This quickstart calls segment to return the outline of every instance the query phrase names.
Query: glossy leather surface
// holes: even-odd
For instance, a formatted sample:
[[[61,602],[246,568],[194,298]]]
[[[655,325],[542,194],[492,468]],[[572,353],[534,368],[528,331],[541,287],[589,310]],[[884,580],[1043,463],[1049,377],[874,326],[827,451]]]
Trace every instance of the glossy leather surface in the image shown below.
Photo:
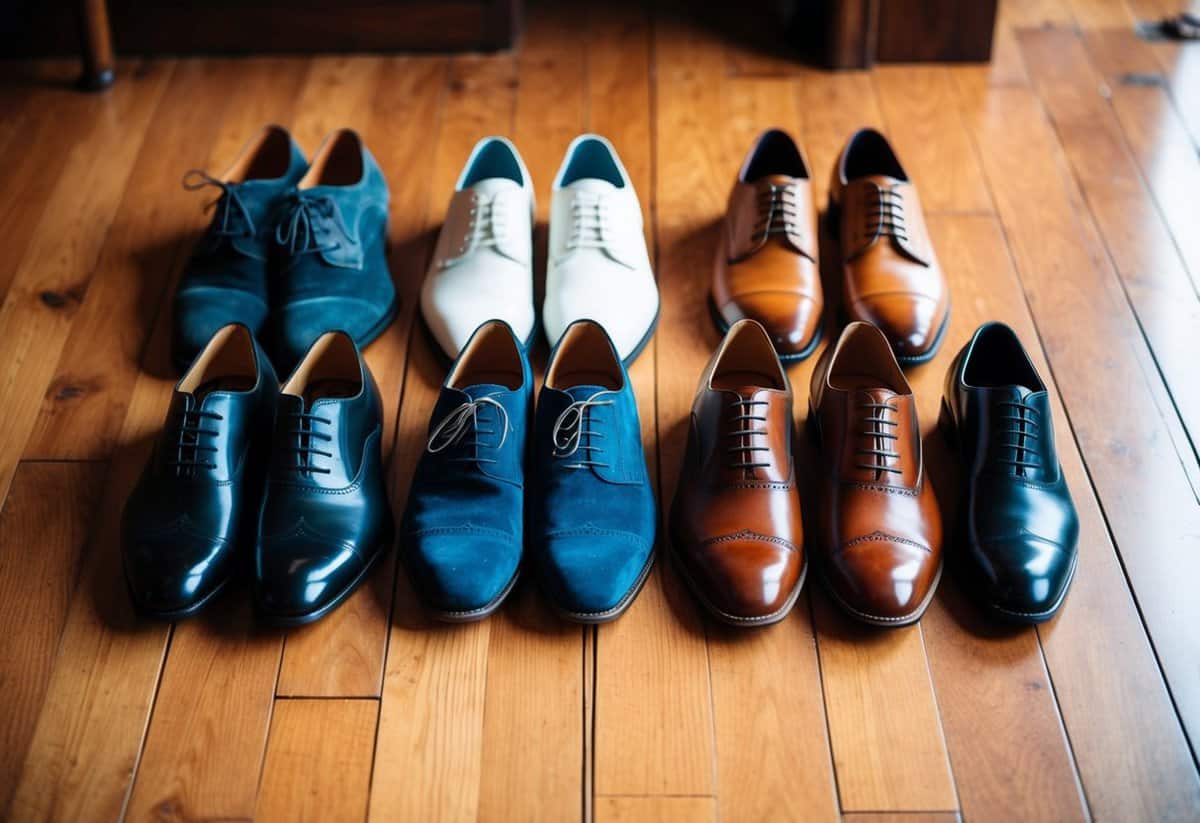
[[[744,320],[734,324],[703,373],[692,408],[688,444],[680,474],[671,516],[672,545],[684,576],[704,606],[718,619],[734,625],[761,625],[780,621],[790,612],[802,585],[805,568],[801,511],[792,453],[792,391],[766,331],[754,321]]]
[[[345,128],[330,135],[314,157],[308,171],[282,204],[276,235],[279,275],[278,288],[273,297],[273,353],[280,368],[291,368],[319,336],[330,329],[346,331],[360,348],[368,344],[388,327],[397,310],[396,293],[388,267],[386,253],[389,192],[386,181],[373,156],[356,133]]]
[[[479,619],[497,609],[513,586],[523,552],[526,442],[533,410],[532,372],[519,340],[505,322],[496,320],[484,323],[469,339],[447,377],[432,413],[426,445],[415,470],[402,527],[402,550],[417,593],[438,618],[456,621]]]
[[[394,530],[381,456],[382,408],[377,386],[351,339],[341,331],[322,334],[281,389],[275,425],[269,477],[261,514],[255,559],[256,598],[260,612],[275,623],[293,625],[317,619],[338,605],[359,585],[376,559],[392,544]]]
[[[873,323],[884,332],[902,365],[918,364],[931,359],[941,344],[950,306],[948,290],[928,233],[918,193],[885,137],[873,129],[863,129],[852,135],[835,166],[830,187],[830,212],[839,240],[843,279],[843,308],[850,319]]]
[[[219,328],[230,323],[242,323],[257,335],[263,332],[268,315],[268,295],[269,259],[277,212],[286,194],[295,186],[307,168],[307,160],[284,128],[269,125],[245,146],[236,161],[217,178],[191,171],[184,179],[185,188],[219,191],[210,224],[183,272],[173,300],[173,360],[182,371]]]
[[[748,154],[731,191],[717,249],[711,294],[723,330],[742,319],[754,319],[764,326],[781,358],[797,360],[809,355],[818,340],[823,307],[818,250],[818,223],[807,162],[793,140],[781,130],[768,130],[760,136]]]
[[[552,353],[537,405],[530,461],[529,544],[538,579],[557,612],[578,622],[602,622],[619,616],[633,600],[651,567],[657,520],[656,507],[644,456],[635,396],[617,351],[604,329],[591,320],[579,320],[569,326]]]
[[[249,560],[253,545],[255,518],[261,495],[278,387],[275,372],[248,328],[234,324],[219,330],[175,388],[162,432],[158,436],[150,458],[123,511],[121,535],[124,574],[132,599],[141,612],[176,619],[195,613],[221,589],[240,563]]]
[[[1057,455],[1048,392],[1014,332],[1001,322],[982,325],[953,362],[946,379],[942,418],[962,461],[967,488],[959,509],[961,546],[958,565],[981,604],[1003,618],[1017,622],[1040,622],[1051,618],[1064,599],[1076,565],[1079,522]]]
[[[942,523],[934,492],[925,472],[915,399],[882,332],[870,324],[857,322],[849,324],[837,342],[823,353],[812,376],[809,425],[818,442],[821,459],[819,486],[821,492],[816,549],[822,572],[834,598],[849,614],[864,622],[883,626],[908,624],[920,619],[932,595],[942,569]]]

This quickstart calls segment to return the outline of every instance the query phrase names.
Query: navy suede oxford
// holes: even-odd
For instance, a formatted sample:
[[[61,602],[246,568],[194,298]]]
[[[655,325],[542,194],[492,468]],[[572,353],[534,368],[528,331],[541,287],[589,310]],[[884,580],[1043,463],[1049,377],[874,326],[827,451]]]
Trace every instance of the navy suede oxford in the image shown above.
[[[566,618],[587,624],[615,619],[630,606],[651,568],[657,521],[656,505],[646,466],[636,402],[628,377],[612,342],[601,326],[590,320],[579,320],[569,325],[551,355],[539,400],[531,452],[530,547],[541,585],[557,611]]]
[[[284,128],[269,125],[249,142],[232,165],[218,178],[194,169],[184,177],[184,187],[193,190],[211,186],[219,190],[212,221],[185,268],[174,297],[172,353],[176,367],[182,371],[221,326],[237,322],[259,335],[268,317],[268,262],[277,213],[285,196],[303,176],[307,167],[305,157]]]
[[[241,561],[249,560],[265,474],[266,455],[278,391],[276,374],[248,328],[232,324],[219,329],[175,387],[165,424],[148,462],[123,511],[121,534],[124,573],[133,602],[141,614],[174,620],[194,614],[217,595]]]
[[[300,625],[320,618],[344,601],[362,583],[371,567],[393,541],[393,526],[381,455],[382,407],[378,389],[351,338],[339,330],[319,337],[280,390],[269,476],[262,509],[255,558],[255,588],[259,612],[270,622],[280,625]]]
[[[466,621],[484,618],[498,608],[515,584],[522,555],[526,443],[532,409],[532,374],[521,344],[507,324],[495,319],[480,326],[465,345],[448,374],[433,412],[426,447],[416,468],[402,528],[405,560],[417,592],[436,618],[449,621]]]
[[[388,202],[388,186],[375,160],[356,133],[345,128],[330,135],[320,147],[307,172],[284,201],[276,228],[279,280],[272,299],[273,353],[281,368],[293,365],[321,334],[331,329],[343,330],[362,348],[385,331],[396,313],[397,300],[386,257]]]

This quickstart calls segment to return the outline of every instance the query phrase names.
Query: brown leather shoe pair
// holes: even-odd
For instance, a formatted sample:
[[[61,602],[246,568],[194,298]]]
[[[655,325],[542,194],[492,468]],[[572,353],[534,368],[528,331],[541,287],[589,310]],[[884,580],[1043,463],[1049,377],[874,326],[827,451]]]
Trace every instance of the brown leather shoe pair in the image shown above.
[[[785,618],[799,595],[806,568],[801,509],[792,444],[792,391],[769,335],[758,322],[743,320],[733,324],[702,375],[691,413],[688,444],[671,514],[673,554],[685,580],[709,613],[728,624],[748,626],[770,624]],[[831,595],[853,617],[878,626],[899,626],[918,620],[929,603],[941,571],[941,521],[933,491],[925,475],[914,397],[884,335],[870,323],[854,322],[822,356],[812,379],[809,426],[819,444],[817,539],[812,542]]]
[[[849,319],[873,323],[884,332],[902,365],[915,365],[932,359],[941,343],[949,312],[948,290],[928,236],[917,192],[883,134],[865,128],[851,136],[835,165],[830,186],[828,216],[840,248],[843,310]],[[731,191],[716,255],[711,293],[713,315],[722,331],[744,317],[764,324],[780,357],[786,361],[802,360],[813,352],[819,342],[823,305],[818,246],[818,224],[808,164],[794,141],[783,130],[764,131],[750,150]]]

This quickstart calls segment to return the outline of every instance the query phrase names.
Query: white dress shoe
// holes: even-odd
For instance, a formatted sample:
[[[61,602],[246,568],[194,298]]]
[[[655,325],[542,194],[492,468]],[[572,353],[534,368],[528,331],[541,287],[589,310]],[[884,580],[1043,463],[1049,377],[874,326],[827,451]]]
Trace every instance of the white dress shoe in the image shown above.
[[[658,315],[659,297],[643,233],[643,221],[639,201],[625,169],[608,139],[587,133],[576,138],[569,147],[553,184],[549,235],[546,293],[543,309],[543,326],[552,349],[568,326],[577,319],[591,319],[603,326],[627,364],[640,352],[652,334]]]
[[[476,144],[457,182],[421,292],[421,311],[426,325],[447,356],[454,359],[479,325],[494,318],[506,321],[520,339],[528,344],[535,326],[532,267],[533,187],[526,167],[514,145],[503,137],[487,137]]]

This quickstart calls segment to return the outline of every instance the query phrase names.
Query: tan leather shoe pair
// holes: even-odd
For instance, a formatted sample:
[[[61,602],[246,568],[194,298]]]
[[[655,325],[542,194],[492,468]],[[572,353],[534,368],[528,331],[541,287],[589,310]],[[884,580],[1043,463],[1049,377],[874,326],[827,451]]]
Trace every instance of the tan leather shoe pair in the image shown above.
[[[782,621],[797,600],[807,568],[793,447],[792,391],[769,335],[755,320],[734,322],[703,373],[691,413],[688,444],[671,513],[672,552],[685,580],[707,610],[722,622],[748,627]],[[855,321],[823,355],[811,380],[809,428],[819,442],[818,513],[810,521],[819,531],[812,544],[832,596],[855,619],[881,626],[905,625],[920,618],[931,599],[942,568],[941,516],[924,468],[914,397],[884,335],[870,324]]]
[[[948,290],[928,236],[917,191],[883,134],[865,128],[850,137],[835,166],[830,186],[828,215],[838,241],[842,279],[842,307],[848,319],[871,322],[883,331],[902,365],[915,365],[933,358],[943,338],[949,312]],[[713,316],[723,331],[742,318],[756,319],[766,328],[781,359],[792,362],[809,356],[819,343],[823,305],[818,246],[818,224],[808,164],[794,141],[783,130],[764,131],[750,150],[734,184],[720,234],[711,290]]]

